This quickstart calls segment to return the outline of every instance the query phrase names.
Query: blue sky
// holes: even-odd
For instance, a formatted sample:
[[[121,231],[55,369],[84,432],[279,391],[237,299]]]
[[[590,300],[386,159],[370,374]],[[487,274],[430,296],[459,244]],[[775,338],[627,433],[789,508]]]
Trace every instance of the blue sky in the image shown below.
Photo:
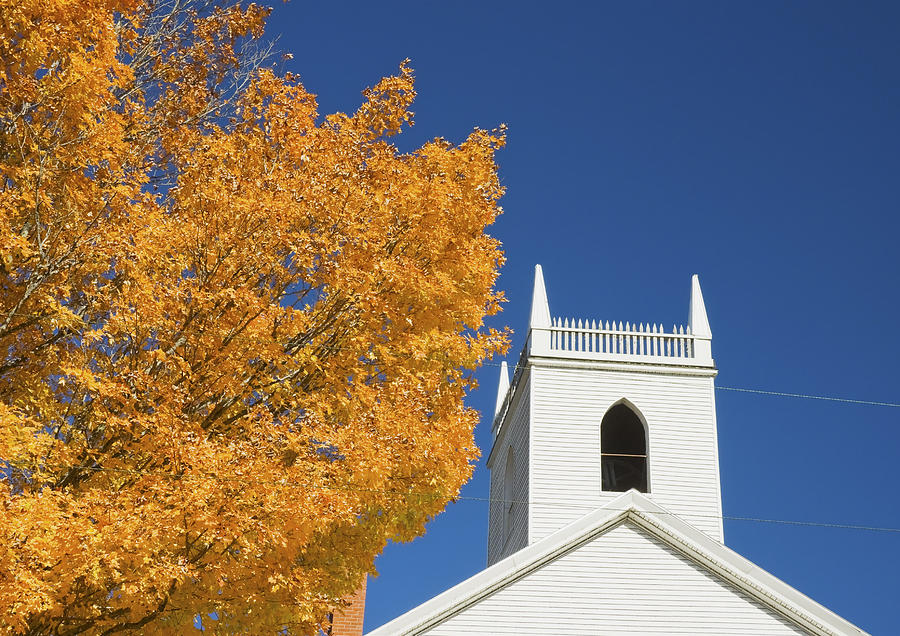
[[[416,125],[397,141],[406,150],[438,135],[459,142],[473,128],[509,124],[509,145],[499,154],[505,213],[490,231],[503,242],[508,259],[498,283],[510,300],[496,323],[515,328],[514,353],[522,346],[529,308],[533,265],[543,264],[552,314],[670,324],[687,320],[690,274],[699,272],[710,318],[719,385],[900,402],[898,312],[900,168],[900,4],[891,3],[767,2],[548,3],[510,2],[313,3],[296,0],[276,7],[268,31],[293,58],[288,65],[318,97],[323,112],[355,110],[362,91],[410,57],[417,76]],[[900,409],[721,392],[717,396],[722,491],[725,515],[899,527]],[[726,544],[871,633],[900,633],[896,617],[900,534],[725,520]],[[372,629],[485,567],[487,503],[465,500],[451,506],[412,544],[390,545],[376,563],[381,575],[369,583],[366,628]],[[486,457],[498,369],[486,366],[469,404],[486,415],[476,435]],[[487,497],[487,470],[481,464],[462,495]]]

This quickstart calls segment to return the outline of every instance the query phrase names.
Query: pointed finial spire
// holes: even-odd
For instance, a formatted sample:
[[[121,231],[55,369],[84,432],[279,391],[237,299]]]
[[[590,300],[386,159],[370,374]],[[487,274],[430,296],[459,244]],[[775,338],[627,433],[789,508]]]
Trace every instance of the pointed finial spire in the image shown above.
[[[711,337],[711,333],[698,275],[694,274],[692,277],[692,284],[688,325],[692,334],[700,336]]]
[[[498,388],[495,410],[495,417],[499,414],[506,397],[510,384],[507,362],[502,360],[501,364]]]
[[[530,324],[530,338],[531,342],[530,353],[540,355],[550,351],[550,336],[551,318],[541,265],[537,264],[535,268],[535,272]]]
[[[532,328],[536,327],[545,328],[550,326],[550,312],[541,265],[537,264],[535,267],[535,272],[533,294],[530,324]]]
[[[697,361],[706,364],[713,365],[711,349],[711,333],[704,301],[698,277],[695,273],[692,277],[692,284],[688,326],[690,332],[693,336],[693,346],[692,350],[693,356]]]

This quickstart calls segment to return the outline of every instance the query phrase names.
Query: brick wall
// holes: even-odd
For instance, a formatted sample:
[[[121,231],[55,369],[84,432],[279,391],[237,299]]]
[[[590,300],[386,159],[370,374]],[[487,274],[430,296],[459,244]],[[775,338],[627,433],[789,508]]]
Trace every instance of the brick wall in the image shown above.
[[[332,626],[330,632],[331,636],[362,636],[363,632],[363,622],[365,606],[366,588],[366,578],[364,578],[360,587],[354,595],[349,598],[350,604],[349,606],[336,610],[333,615]]]

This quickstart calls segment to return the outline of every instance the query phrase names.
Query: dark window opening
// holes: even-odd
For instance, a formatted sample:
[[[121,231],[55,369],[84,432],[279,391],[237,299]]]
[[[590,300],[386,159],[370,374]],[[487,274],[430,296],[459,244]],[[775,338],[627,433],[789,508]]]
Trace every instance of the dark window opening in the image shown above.
[[[617,404],[608,411],[601,422],[601,458],[602,490],[623,492],[633,488],[644,493],[648,492],[647,467],[647,446],[644,426],[637,414],[624,404]]]

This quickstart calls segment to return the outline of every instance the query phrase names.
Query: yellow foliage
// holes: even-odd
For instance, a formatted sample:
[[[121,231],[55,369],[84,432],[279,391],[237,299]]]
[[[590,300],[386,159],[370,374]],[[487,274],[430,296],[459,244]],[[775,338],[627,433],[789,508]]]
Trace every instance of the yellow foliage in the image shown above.
[[[255,5],[117,0],[0,0],[0,507],[0,619],[9,633],[47,634],[172,633],[190,625],[195,616],[216,613],[221,631],[311,633],[339,598],[351,592],[388,539],[409,540],[454,497],[472,472],[476,413],[462,405],[474,366],[507,346],[507,333],[484,329],[483,318],[498,311],[503,296],[493,289],[503,253],[485,230],[501,210],[494,152],[505,143],[503,131],[476,130],[458,146],[438,138],[411,153],[401,153],[387,140],[412,123],[413,75],[407,64],[366,92],[358,112],[320,117],[315,100],[294,77],[267,70],[247,47],[260,37],[268,11]]]

